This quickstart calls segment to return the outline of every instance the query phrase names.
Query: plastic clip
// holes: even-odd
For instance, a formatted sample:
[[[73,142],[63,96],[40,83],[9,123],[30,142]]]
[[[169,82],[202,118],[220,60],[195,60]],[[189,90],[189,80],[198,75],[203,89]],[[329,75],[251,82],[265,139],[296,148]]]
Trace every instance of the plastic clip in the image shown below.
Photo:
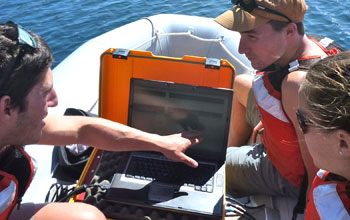
[[[220,60],[215,58],[208,58],[206,59],[205,68],[214,69],[218,69],[219,71],[220,67]]]
[[[114,53],[112,55],[113,58],[120,59],[127,59],[128,56],[130,52],[130,50],[126,49],[119,48],[117,49],[116,49]]]
[[[290,72],[292,72],[298,69],[299,68],[299,64],[298,60],[295,60],[289,63],[290,68],[287,70]]]

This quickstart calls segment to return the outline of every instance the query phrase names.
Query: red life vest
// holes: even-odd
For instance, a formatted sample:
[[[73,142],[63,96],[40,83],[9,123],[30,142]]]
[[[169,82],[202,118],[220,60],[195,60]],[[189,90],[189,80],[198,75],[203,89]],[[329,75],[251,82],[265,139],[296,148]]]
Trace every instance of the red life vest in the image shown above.
[[[309,196],[305,214],[305,220],[341,220],[350,219],[350,182],[345,180],[341,180],[342,177],[335,175],[323,170],[319,170],[312,184],[312,187]]]
[[[6,220],[14,207],[15,207],[16,203],[20,202],[22,197],[29,186],[32,180],[34,173],[34,167],[30,156],[24,151],[22,147],[16,146],[10,146],[1,154],[0,159],[0,220]]]
[[[273,65],[272,65],[261,72],[257,73],[253,81],[253,87],[256,103],[260,113],[260,118],[264,127],[263,138],[263,143],[266,148],[268,157],[272,163],[284,178],[294,185],[300,187],[305,171],[304,165],[301,154],[297,136],[293,125],[283,109],[281,98],[281,88],[283,79],[291,72],[298,70],[308,70],[312,64],[321,59],[315,56],[300,58],[290,63],[288,67],[283,68]],[[329,55],[333,55],[339,52],[334,48],[328,50],[315,40],[312,40]]]

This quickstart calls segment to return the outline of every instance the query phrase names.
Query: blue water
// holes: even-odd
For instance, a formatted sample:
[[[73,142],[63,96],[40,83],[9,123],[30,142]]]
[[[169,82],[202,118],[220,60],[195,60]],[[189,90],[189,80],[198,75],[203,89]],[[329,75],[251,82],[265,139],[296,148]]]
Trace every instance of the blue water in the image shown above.
[[[88,40],[112,29],[147,16],[163,13],[183,14],[210,17],[215,17],[231,7],[230,0],[151,0],[147,1],[137,0],[28,0],[16,0],[10,1],[0,0],[0,22],[5,22],[9,20],[15,21],[28,29],[33,31],[43,37],[52,49],[55,59],[54,66],[56,65],[82,44]],[[350,0],[306,0],[309,7],[304,23],[306,28],[307,33],[323,35],[331,38],[347,49],[350,49]]]

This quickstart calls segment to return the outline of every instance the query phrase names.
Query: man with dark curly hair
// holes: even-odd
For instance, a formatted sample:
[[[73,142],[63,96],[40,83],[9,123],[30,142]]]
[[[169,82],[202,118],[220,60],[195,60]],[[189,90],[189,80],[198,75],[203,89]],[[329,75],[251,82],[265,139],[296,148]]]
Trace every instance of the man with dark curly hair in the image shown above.
[[[105,219],[104,215],[95,207],[81,203],[64,203],[36,204],[29,206],[22,204],[19,209],[15,207],[29,186],[34,174],[34,169],[32,161],[28,154],[23,149],[23,145],[36,143],[41,144],[62,146],[75,143],[96,147],[104,150],[115,151],[148,150],[160,152],[170,159],[188,164],[193,167],[198,166],[197,162],[184,154],[187,148],[198,142],[198,133],[193,132],[163,136],[148,133],[117,123],[100,118],[72,116],[58,116],[48,115],[48,108],[56,106],[59,100],[53,87],[53,76],[50,67],[53,60],[51,52],[46,43],[37,35],[24,29],[13,22],[8,22],[0,25],[0,199],[0,219],[25,219],[83,219]]]

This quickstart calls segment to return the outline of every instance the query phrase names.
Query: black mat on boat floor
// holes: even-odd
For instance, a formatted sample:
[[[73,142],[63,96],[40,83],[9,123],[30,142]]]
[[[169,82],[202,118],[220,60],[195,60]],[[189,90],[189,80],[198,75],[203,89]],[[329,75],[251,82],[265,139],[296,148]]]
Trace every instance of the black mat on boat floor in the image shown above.
[[[214,218],[206,217],[174,212],[168,212],[163,210],[159,210],[128,205],[122,204],[112,203],[104,200],[104,196],[106,191],[96,187],[94,188],[87,188],[86,195],[84,201],[85,202],[93,205],[100,209],[103,212],[107,218],[113,219],[138,220],[203,220],[216,219]],[[92,179],[91,184],[109,184],[120,163],[123,153],[117,152],[112,152],[104,151],[100,160],[99,164],[97,168],[94,176]]]

